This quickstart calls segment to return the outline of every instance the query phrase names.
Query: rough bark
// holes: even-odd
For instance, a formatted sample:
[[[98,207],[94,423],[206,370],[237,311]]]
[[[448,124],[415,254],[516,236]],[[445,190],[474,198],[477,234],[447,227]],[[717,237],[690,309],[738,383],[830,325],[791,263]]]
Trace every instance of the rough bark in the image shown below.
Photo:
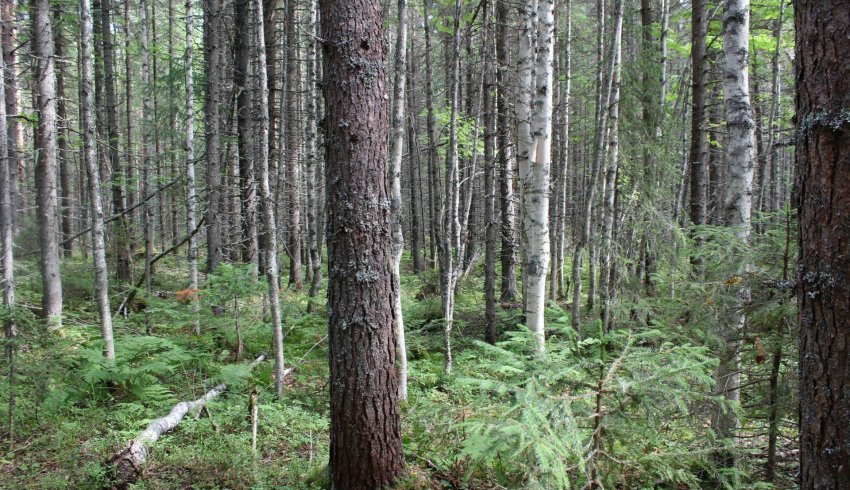
[[[70,156],[68,138],[68,121],[65,96],[65,79],[63,65],[60,63],[56,70],[57,90],[57,117],[59,125],[57,129],[59,176],[59,201],[61,221],[61,234],[62,240],[61,247],[65,258],[71,258],[73,241],[66,240],[72,233],[72,219],[73,209],[71,196],[70,163]],[[61,29],[55,29],[54,34],[54,46],[56,58],[60,60],[64,59],[64,41]],[[53,10],[57,25],[61,25],[63,14],[62,6],[56,3]]]
[[[56,75],[50,5],[48,0],[34,0],[31,4],[31,16],[33,24],[32,38],[33,54],[35,58],[35,83],[39,116],[36,130],[38,135],[37,141],[39,149],[36,165],[36,182],[39,234],[41,242],[41,253],[40,264],[42,279],[42,314],[48,321],[48,327],[52,330],[62,327],[62,288],[60,266],[59,230],[57,220],[57,209],[58,203],[56,173],[58,164]]]
[[[692,46],[691,51],[692,81],[691,140],[689,157],[690,171],[690,186],[689,215],[691,223],[697,225],[706,224],[707,206],[706,164],[708,151],[706,124],[706,95],[707,69],[705,65],[706,52],[707,14],[705,0],[694,0],[692,8]]]
[[[498,223],[496,221],[496,161],[495,157],[496,133],[495,95],[496,91],[494,71],[492,64],[494,53],[492,47],[493,30],[494,24],[490,17],[490,5],[489,1],[485,4],[484,21],[484,45],[483,94],[484,142],[484,187],[483,192],[485,200],[484,211],[485,243],[484,276],[485,308],[485,340],[493,345],[497,341],[498,329],[496,313],[496,247]]]
[[[850,70],[846,55],[850,50],[850,3],[824,0],[800,0],[794,6],[796,33],[795,61],[797,132],[796,150],[799,247],[798,281],[800,372],[800,488],[849,489],[850,485],[850,350],[850,274],[850,256],[847,252],[850,209],[850,114],[850,93],[847,89]]]
[[[222,260],[222,229],[220,215],[221,184],[220,137],[220,86],[222,79],[220,71],[223,51],[221,35],[221,11],[222,7],[221,0],[203,0],[204,32],[204,67],[206,80],[205,101],[205,141],[207,169],[206,168],[207,206],[205,215],[207,226],[207,271],[213,271]]]
[[[392,273],[392,252],[390,192],[387,175],[388,101],[385,48],[380,3],[376,0],[320,0],[325,80],[323,87],[326,104],[326,141],[328,209],[327,241],[329,278],[328,293],[330,380],[330,474],[333,488],[352,489],[391,487],[404,468],[398,405],[394,303],[398,292]]]
[[[4,77],[5,81],[5,108],[7,115],[20,114],[20,92],[18,78],[18,62],[17,51],[18,47],[17,24],[14,0],[2,0],[2,54],[5,65]],[[18,180],[24,178],[25,158],[23,153],[24,143],[23,126],[18,118],[8,118],[6,122],[8,157],[10,161],[10,190],[13,208],[26,208],[27,204],[24,199],[24,194],[18,192]],[[11,217],[13,233],[17,223],[15,212]]]
[[[288,120],[286,136],[286,150],[287,160],[286,165],[288,180],[287,186],[289,207],[289,220],[287,225],[289,238],[287,245],[287,251],[290,261],[290,269],[289,284],[299,291],[303,285],[302,270],[301,197],[301,180],[300,159],[298,139],[298,131],[300,119],[297,114],[299,97],[297,93],[300,77],[300,68],[296,13],[294,0],[287,0],[286,35],[287,39],[286,58],[286,74],[288,81],[288,90],[284,95],[286,99],[286,112]]]
[[[239,186],[241,210],[241,229],[240,252],[242,263],[255,264],[258,258],[257,205],[257,180],[254,173],[255,163],[253,159],[254,149],[252,144],[255,138],[252,129],[252,102],[251,91],[248,83],[251,39],[250,32],[250,9],[251,0],[237,0],[233,2],[234,14],[234,88],[236,95],[237,143],[239,173]]]

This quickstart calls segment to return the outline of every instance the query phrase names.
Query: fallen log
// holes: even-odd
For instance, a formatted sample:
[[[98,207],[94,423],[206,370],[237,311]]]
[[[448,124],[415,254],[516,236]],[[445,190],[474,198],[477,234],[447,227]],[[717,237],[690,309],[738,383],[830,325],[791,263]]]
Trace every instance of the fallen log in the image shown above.
[[[136,482],[142,475],[142,467],[148,456],[149,446],[156,442],[162,435],[176,427],[189,412],[198,411],[204,408],[208,402],[227,390],[225,382],[216,386],[194,401],[183,401],[175,405],[167,415],[153,421],[134,439],[129,442],[127,446],[116,452],[107,462],[109,472],[112,476],[111,487],[116,488],[126,488],[130,484]],[[249,365],[251,370],[266,359],[267,355],[263,353]]]

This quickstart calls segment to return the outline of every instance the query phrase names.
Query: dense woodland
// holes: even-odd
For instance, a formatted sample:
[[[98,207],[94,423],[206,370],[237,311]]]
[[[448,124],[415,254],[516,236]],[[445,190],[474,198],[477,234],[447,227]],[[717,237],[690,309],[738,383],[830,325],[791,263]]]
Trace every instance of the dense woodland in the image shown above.
[[[0,100],[0,242],[3,271],[0,488],[588,488],[761,488],[850,489],[850,48],[850,3],[841,0],[81,0],[2,0]]]

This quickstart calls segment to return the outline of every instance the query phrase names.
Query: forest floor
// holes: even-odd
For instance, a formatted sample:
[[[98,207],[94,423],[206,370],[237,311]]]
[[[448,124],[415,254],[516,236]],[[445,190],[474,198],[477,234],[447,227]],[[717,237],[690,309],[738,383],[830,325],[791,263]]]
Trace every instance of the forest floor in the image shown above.
[[[100,362],[100,345],[88,263],[70,259],[64,266],[66,313],[62,330],[46,335],[37,320],[22,322],[15,378],[16,425],[14,447],[0,449],[0,488],[98,488],[108,482],[105,461],[156,418],[165,415],[177,401],[195,399],[219,381],[230,387],[197,418],[190,416],[155,444],[137,488],[326,488],[328,452],[327,330],[323,296],[315,301],[310,315],[306,292],[283,292],[287,365],[293,368],[283,400],[275,399],[270,360],[248,373],[247,363],[261,353],[270,351],[271,333],[259,291],[241,281],[239,268],[221,274],[214,290],[204,291],[200,306],[201,336],[192,334],[193,315],[184,290],[183,259],[170,258],[157,265],[156,296],[135,305],[136,312],[116,323],[118,367],[108,370]],[[402,277],[404,311],[410,366],[410,401],[402,406],[402,430],[409,473],[400,488],[548,488],[544,475],[535,482],[520,465],[503,457],[526,458],[527,453],[522,441],[510,450],[496,449],[499,434],[509,434],[518,426],[507,426],[488,432],[471,422],[482,410],[497,414],[515,413],[516,393],[496,390],[484,405],[475,399],[475,390],[462,380],[480,375],[484,321],[480,277],[465,279],[458,297],[454,337],[456,373],[449,379],[443,374],[441,308],[433,272]],[[668,477],[656,475],[647,488],[716,487],[716,478],[703,485],[689,476],[702,474],[691,464],[690,472],[675,468]],[[736,477],[740,488],[772,488],[757,481],[764,438],[748,441],[753,447],[744,461],[747,471]],[[38,305],[39,283],[34,263],[21,263],[19,300],[25,305]],[[259,389],[259,431],[256,453],[251,450],[250,392]],[[792,487],[796,459],[791,453],[781,460],[783,473],[776,488]],[[516,308],[499,311],[503,331],[514,328],[521,321]],[[4,432],[8,414],[9,380],[4,378],[0,395]],[[241,363],[235,359],[237,317],[244,337],[245,353]],[[468,442],[484,434],[496,438],[482,446],[494,450],[489,455]],[[565,312],[553,307],[553,324]],[[229,298],[224,311],[210,307]],[[9,372],[4,358],[4,377]]]

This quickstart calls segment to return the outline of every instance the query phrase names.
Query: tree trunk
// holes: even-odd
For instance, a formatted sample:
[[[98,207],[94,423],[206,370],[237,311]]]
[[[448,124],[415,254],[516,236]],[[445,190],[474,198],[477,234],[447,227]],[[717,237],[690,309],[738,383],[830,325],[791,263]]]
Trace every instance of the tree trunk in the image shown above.
[[[727,185],[724,203],[726,226],[732,228],[738,239],[745,243],[749,240],[753,177],[755,162],[755,146],[753,113],[750,102],[748,69],[749,23],[750,5],[749,0],[725,0],[723,17],[724,33],[723,87],[727,132],[726,158],[727,172]],[[731,402],[738,402],[740,395],[739,340],[745,320],[744,313],[737,311],[721,322],[720,335],[724,342],[719,353],[720,363],[716,371],[716,394],[721,395]],[[719,438],[734,438],[738,424],[738,418],[732,410],[719,410],[713,421],[713,427]],[[743,286],[738,292],[738,296],[744,304],[749,298],[749,290]],[[734,462],[730,455],[723,455],[723,463],[730,464]],[[747,264],[740,264],[741,274],[745,272]]]
[[[619,160],[619,119],[621,76],[622,41],[621,36],[615,36],[612,51],[615,67],[610,100],[608,105],[610,126],[610,153],[605,176],[605,194],[603,198],[602,243],[602,268],[601,272],[602,326],[607,331],[611,326],[611,304],[614,294],[613,278],[616,259],[614,255],[613,246],[615,223],[615,202],[617,191],[617,180]],[[615,6],[618,10],[617,15],[623,15],[618,11],[623,8],[623,0],[618,0]]]
[[[444,200],[445,210],[441,213],[443,217],[440,251],[440,265],[442,308],[444,327],[444,369],[447,374],[451,372],[453,367],[451,338],[454,318],[455,289],[459,270],[462,266],[463,255],[462,251],[461,228],[459,220],[459,201],[460,197],[458,139],[457,131],[458,123],[458,110],[460,83],[460,53],[459,55],[461,0],[456,0],[454,8],[454,20],[450,76],[449,103],[450,110],[449,125],[449,146],[446,152],[445,189]]]
[[[102,338],[104,342],[104,354],[109,365],[115,362],[115,349],[113,337],[112,319],[108,293],[108,271],[106,257],[104,216],[100,177],[97,160],[94,85],[94,59],[93,55],[94,47],[92,9],[90,0],[81,0],[80,10],[82,29],[80,46],[81,50],[81,96],[80,109],[81,131],[83,139],[83,157],[89,178],[89,189],[91,206],[93,267],[95,274],[95,294],[98,307]]]
[[[331,416],[330,429],[330,474],[333,487],[342,489],[381,488],[392,486],[404,468],[395,364],[397,348],[394,332],[396,321],[393,305],[399,292],[392,274],[392,236],[386,232],[392,226],[387,175],[388,101],[385,67],[386,52],[380,3],[376,0],[339,1],[320,0],[325,80],[323,86],[326,104],[326,133],[328,193],[328,236],[329,284],[328,288]]]
[[[519,173],[523,188],[522,201],[524,209],[523,218],[524,261],[526,324],[535,337],[537,351],[543,352],[545,343],[545,321],[546,279],[550,258],[549,229],[549,178],[551,163],[553,99],[554,13],[554,0],[531,0],[523,13],[525,26],[520,37],[520,76],[522,92],[518,114],[518,153]]]
[[[394,284],[393,288],[399,293],[394,296],[393,315],[395,317],[396,361],[399,400],[407,401],[407,358],[400,289],[400,265],[404,248],[403,225],[403,205],[401,185],[401,178],[405,133],[405,109],[407,57],[407,0],[398,0],[397,11],[397,24],[393,82],[392,111],[390,121],[390,150],[389,159],[390,207],[392,218],[392,272]]]
[[[286,93],[286,110],[288,119],[286,139],[289,208],[290,210],[288,226],[289,238],[287,248],[290,261],[290,273],[289,282],[297,291],[303,287],[302,270],[302,258],[301,249],[302,245],[301,224],[301,179],[298,137],[298,131],[300,119],[297,113],[299,97],[297,93],[300,77],[300,66],[296,15],[295,0],[287,0],[287,10],[286,31],[287,43],[286,54],[287,58],[286,72],[288,83],[288,89]]]
[[[41,255],[40,264],[42,279],[42,314],[48,321],[48,329],[54,330],[62,327],[62,289],[60,265],[59,230],[57,220],[57,186],[56,177],[58,161],[57,130],[57,103],[55,61],[49,0],[33,0],[31,4],[31,16],[33,24],[32,45],[35,58],[35,84],[39,114],[37,129],[37,142],[36,183],[39,232],[41,243]]]
[[[850,121],[847,113],[850,97],[846,82],[850,77],[850,66],[845,59],[850,49],[850,3],[825,0],[795,1],[794,9],[796,33],[795,53],[797,93],[796,97],[797,137],[796,152],[800,255],[798,269],[798,282],[800,370],[800,488],[850,489],[850,373],[847,348],[850,337],[850,301],[850,256],[847,252],[848,232],[850,168]]]
[[[101,0],[102,52],[103,63],[105,106],[107,128],[107,143],[108,147],[106,153],[112,174],[112,214],[121,214],[126,208],[125,204],[124,187],[122,182],[124,173],[119,153],[119,149],[117,113],[117,104],[115,92],[114,57],[114,47],[112,33],[112,27],[111,0]],[[117,222],[115,232],[115,251],[117,279],[122,282],[132,282],[132,270],[131,255],[132,243],[129,220],[125,217],[121,217]]]
[[[269,142],[270,130],[267,73],[265,38],[263,34],[263,0],[254,0],[255,30],[258,56],[257,65],[259,72],[259,128],[260,136],[258,144],[259,156],[259,182],[262,201],[262,213],[266,239],[264,241],[267,248],[265,252],[265,267],[268,284],[269,305],[272,323],[275,360],[275,386],[278,399],[283,396],[285,376],[286,374],[284,360],[282,321],[281,316],[277,234],[275,211],[273,204],[269,173]]]
[[[192,309],[194,320],[193,330],[196,335],[200,334],[199,306],[197,293],[199,289],[198,272],[198,248],[197,239],[193,232],[197,227],[197,207],[198,199],[196,189],[195,162],[195,142],[194,75],[193,68],[194,56],[193,41],[194,19],[192,0],[186,0],[186,8],[185,81],[186,131],[185,147],[186,189],[187,202],[186,207],[186,225],[189,236],[187,255],[189,278],[189,289],[191,293]]]
[[[705,65],[706,51],[707,13],[705,0],[694,0],[692,8],[692,46],[691,51],[692,81],[691,139],[689,156],[690,168],[690,191],[689,214],[691,224],[700,225],[706,224],[707,208],[706,164],[708,149],[706,134],[706,95],[707,69]]]
[[[14,212],[12,189],[12,182],[16,168],[16,159],[9,157],[9,133],[3,127],[0,131],[0,254],[0,263],[3,275],[3,306],[7,313],[13,308],[15,301],[14,256],[14,233],[12,216]],[[17,327],[11,315],[4,321],[5,347],[8,365],[8,406],[7,417],[8,437],[11,449],[14,445],[15,435],[15,426],[14,422],[15,412],[15,367],[14,363],[15,347],[15,338],[17,334]],[[0,98],[5,100],[6,94],[6,77],[0,76]],[[0,121],[5,121],[7,105],[3,102],[0,106]],[[0,74],[7,72],[4,58],[0,56]]]
[[[483,95],[484,141],[484,185],[483,194],[485,199],[484,214],[485,239],[484,280],[485,304],[485,340],[494,345],[498,335],[498,329],[496,313],[496,245],[497,225],[495,211],[496,187],[495,149],[496,143],[496,128],[495,97],[496,89],[492,61],[494,54],[492,44],[494,24],[490,17],[491,3],[485,2],[484,12],[483,67]]]
[[[5,65],[4,77],[5,81],[5,108],[7,115],[20,114],[20,94],[18,78],[18,62],[17,51],[18,47],[17,24],[17,19],[14,0],[2,0],[2,54]],[[6,122],[8,157],[10,161],[9,189],[12,209],[24,209],[28,206],[24,199],[24,193],[18,193],[18,180],[24,177],[25,160],[23,155],[24,141],[23,128],[19,118],[8,118]],[[17,225],[17,219],[14,211],[10,217],[13,234]]]
[[[255,138],[252,129],[252,103],[251,90],[248,83],[251,38],[250,31],[250,20],[251,0],[237,0],[233,2],[234,14],[234,88],[236,95],[237,139],[239,170],[239,186],[241,210],[241,229],[240,252],[242,262],[248,264],[256,264],[258,243],[257,226],[257,180],[254,174],[255,163],[253,159],[254,148],[252,143]]]
[[[63,63],[56,68],[57,94],[57,116],[59,125],[57,128],[58,144],[59,182],[60,193],[59,201],[61,220],[62,251],[65,258],[71,258],[73,241],[68,239],[72,234],[72,206],[70,182],[68,131],[68,120],[65,99],[65,80]],[[54,46],[56,58],[60,60],[64,58],[64,42],[61,31],[57,28],[54,32]],[[53,11],[57,24],[61,25],[63,13],[61,5],[56,4]]]
[[[515,225],[515,208],[513,183],[515,163],[513,154],[511,104],[509,73],[511,69],[509,42],[509,8],[506,0],[497,0],[497,22],[498,26],[496,47],[498,64],[497,75],[498,92],[497,107],[498,114],[497,123],[499,130],[498,140],[500,201],[501,221],[500,225],[501,237],[500,259],[501,267],[501,286],[500,301],[505,303],[514,301],[517,295],[515,245],[516,236]]]
[[[147,0],[141,0],[139,5],[141,32],[142,90],[143,109],[142,132],[142,196],[145,201],[142,211],[144,247],[145,252],[144,273],[145,292],[149,297],[152,291],[153,269],[152,259],[154,255],[153,244],[154,240],[153,205],[150,201],[151,193],[151,175],[152,159],[156,158],[154,143],[155,108],[152,103],[152,94],[155,90],[152,81],[150,67],[150,55],[147,25],[148,23]],[[150,333],[151,323],[148,311],[145,311],[147,332]]]
[[[415,102],[416,96],[416,54],[414,41],[412,37],[407,47],[408,51],[407,58],[415,61],[407,63],[408,94],[406,98],[407,106],[408,151],[409,155],[409,174],[410,192],[411,244],[410,248],[413,261],[413,269],[415,274],[425,271],[426,267],[424,255],[423,231],[424,219],[422,208],[423,202],[421,187],[421,173],[420,150],[418,139],[418,110]]]
[[[204,32],[204,66],[206,82],[205,99],[205,142],[207,167],[206,171],[207,197],[206,221],[207,227],[207,271],[212,272],[222,260],[222,230],[220,216],[221,182],[220,143],[220,94],[222,79],[220,71],[223,58],[222,31],[222,0],[203,0]]]
[[[609,110],[601,110],[597,113],[595,144],[593,152],[593,161],[590,173],[590,180],[587,184],[583,203],[581,231],[574,252],[572,272],[573,296],[571,315],[571,322],[574,329],[578,330],[580,326],[580,315],[582,286],[581,269],[584,250],[588,248],[593,221],[593,204],[606,151],[606,132]],[[616,59],[613,48],[602,80],[601,97],[598,105],[607,109],[612,96]],[[617,0],[617,6],[614,21],[614,33],[612,46],[621,46],[622,32],[623,11],[622,0]],[[592,281],[595,276],[595,265],[594,249],[589,253],[590,271],[589,277]],[[591,287],[588,296],[588,301],[592,301],[593,292]]]
[[[426,90],[426,102],[427,112],[426,127],[428,135],[428,155],[430,219],[430,239],[431,255],[433,259],[441,254],[438,250],[443,241],[442,236],[444,232],[441,228],[441,211],[442,207],[440,203],[441,195],[437,146],[438,142],[436,123],[436,115],[434,105],[434,92],[433,83],[431,31],[430,25],[431,19],[429,15],[429,0],[424,0],[423,5],[423,21],[425,46]]]

